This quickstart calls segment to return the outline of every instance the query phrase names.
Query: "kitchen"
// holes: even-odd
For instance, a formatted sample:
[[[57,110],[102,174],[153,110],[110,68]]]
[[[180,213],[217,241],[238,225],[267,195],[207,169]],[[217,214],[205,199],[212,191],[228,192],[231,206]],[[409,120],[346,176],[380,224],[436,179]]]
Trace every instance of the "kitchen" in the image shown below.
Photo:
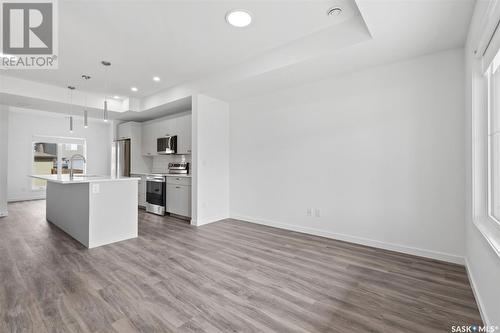
[[[191,135],[192,119],[191,112],[189,111],[141,123],[135,122],[126,122],[117,125],[115,153],[117,163],[113,167],[119,170],[117,175],[124,176],[140,177],[138,196],[139,205],[148,212],[160,215],[171,214],[190,221],[191,215],[191,175],[188,170],[191,163]]]
[[[500,84],[500,1],[381,1],[357,0],[279,1],[35,1],[0,0],[0,48],[0,332],[369,332],[448,332],[459,327],[482,329],[500,324],[499,289],[500,152],[498,88]],[[25,50],[52,61],[24,68]]]

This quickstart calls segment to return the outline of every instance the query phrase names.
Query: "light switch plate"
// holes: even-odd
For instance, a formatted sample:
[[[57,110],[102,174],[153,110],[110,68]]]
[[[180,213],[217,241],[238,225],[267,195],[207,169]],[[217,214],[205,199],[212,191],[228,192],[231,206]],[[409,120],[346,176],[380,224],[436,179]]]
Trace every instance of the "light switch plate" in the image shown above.
[[[92,193],[95,194],[99,194],[100,192],[100,184],[92,184]]]

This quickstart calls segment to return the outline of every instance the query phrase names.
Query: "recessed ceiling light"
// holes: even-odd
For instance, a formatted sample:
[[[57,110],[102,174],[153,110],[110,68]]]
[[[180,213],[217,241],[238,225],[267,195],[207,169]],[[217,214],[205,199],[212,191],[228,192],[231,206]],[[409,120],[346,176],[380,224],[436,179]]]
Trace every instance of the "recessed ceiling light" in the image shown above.
[[[327,11],[327,15],[330,16],[337,16],[341,14],[342,13],[342,9],[339,7],[333,7],[331,8]]]
[[[138,91],[138,88],[134,87],[131,87],[131,91],[136,92]]]
[[[113,96],[114,99],[120,99],[120,96],[114,95],[116,96]]]
[[[153,79],[155,82],[159,82],[161,80],[160,77],[156,76],[154,76]]]
[[[243,10],[235,10],[228,12],[226,15],[226,21],[231,25],[237,27],[245,27],[249,25],[251,23],[252,19],[251,15],[247,12]]]

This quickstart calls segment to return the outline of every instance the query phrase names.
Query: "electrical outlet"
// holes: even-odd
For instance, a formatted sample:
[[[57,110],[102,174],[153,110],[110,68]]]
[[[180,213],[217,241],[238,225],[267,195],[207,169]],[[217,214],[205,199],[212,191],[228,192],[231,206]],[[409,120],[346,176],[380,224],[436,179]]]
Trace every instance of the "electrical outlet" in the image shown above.
[[[306,216],[312,216],[312,208],[307,208],[306,214],[308,215]]]
[[[319,208],[315,208],[315,215],[316,217],[320,217],[321,215],[320,209]]]

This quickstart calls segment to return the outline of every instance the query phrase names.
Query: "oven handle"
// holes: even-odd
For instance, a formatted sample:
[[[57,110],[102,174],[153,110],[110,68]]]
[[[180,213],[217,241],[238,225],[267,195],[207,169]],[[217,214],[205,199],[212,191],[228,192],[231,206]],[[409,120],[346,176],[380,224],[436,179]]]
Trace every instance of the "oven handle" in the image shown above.
[[[163,178],[158,178],[148,177],[147,176],[146,181],[152,182],[156,182],[163,183],[165,182],[165,179]]]

